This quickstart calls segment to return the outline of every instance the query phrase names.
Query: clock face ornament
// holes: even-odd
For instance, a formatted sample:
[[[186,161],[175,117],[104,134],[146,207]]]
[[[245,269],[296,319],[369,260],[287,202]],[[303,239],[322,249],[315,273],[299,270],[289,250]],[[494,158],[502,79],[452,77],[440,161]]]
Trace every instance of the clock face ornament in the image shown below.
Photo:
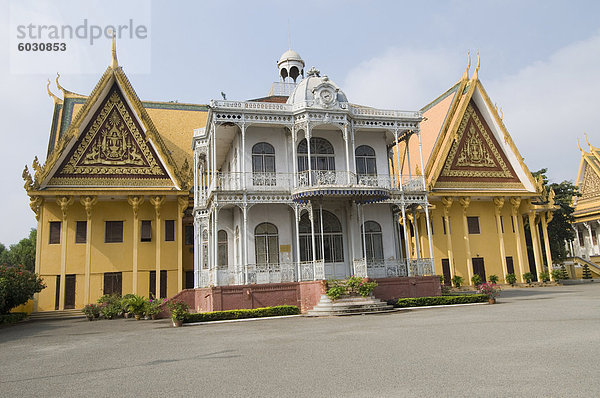
[[[329,107],[333,105],[335,101],[335,94],[332,90],[328,88],[323,88],[325,89],[320,90],[318,95],[321,105],[325,107]]]

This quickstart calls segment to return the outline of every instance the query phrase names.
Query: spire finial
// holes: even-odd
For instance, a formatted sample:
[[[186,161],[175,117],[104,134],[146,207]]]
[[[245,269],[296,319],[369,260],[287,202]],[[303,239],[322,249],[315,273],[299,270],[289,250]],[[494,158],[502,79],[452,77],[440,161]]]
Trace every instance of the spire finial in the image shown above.
[[[47,84],[46,86],[48,95],[52,98],[55,103],[59,103],[62,101],[56,95],[51,92],[50,87],[50,83],[51,85],[50,79],[48,79]]]
[[[118,67],[117,53],[116,50],[116,34],[115,30],[111,30],[112,36],[112,52],[111,69],[112,67],[114,69]]]
[[[474,79],[477,79],[478,77],[478,73],[480,66],[480,60],[479,51],[477,51],[477,63],[474,75],[473,76]]]
[[[584,133],[585,140],[588,145],[590,148],[591,150],[592,148],[592,146],[588,140],[587,133]]]
[[[579,149],[583,154],[584,152],[580,145],[579,139],[577,136],[577,144]]]
[[[463,79],[468,80],[469,76],[469,71],[471,63],[470,51],[467,52],[468,58],[468,63],[465,71],[463,75]]]

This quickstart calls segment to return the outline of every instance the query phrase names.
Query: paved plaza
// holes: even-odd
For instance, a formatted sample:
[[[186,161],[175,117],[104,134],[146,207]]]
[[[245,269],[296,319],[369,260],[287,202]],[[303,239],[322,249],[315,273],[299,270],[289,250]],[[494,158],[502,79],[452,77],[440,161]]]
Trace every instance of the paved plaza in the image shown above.
[[[98,396],[305,397],[474,397],[600,397],[598,366],[600,359],[600,284],[585,285],[505,290],[496,305],[479,305],[415,310],[388,314],[331,318],[308,318],[300,317],[172,328],[168,320],[150,321],[121,320],[89,322],[83,319],[28,322],[0,329],[0,397],[34,396]]]

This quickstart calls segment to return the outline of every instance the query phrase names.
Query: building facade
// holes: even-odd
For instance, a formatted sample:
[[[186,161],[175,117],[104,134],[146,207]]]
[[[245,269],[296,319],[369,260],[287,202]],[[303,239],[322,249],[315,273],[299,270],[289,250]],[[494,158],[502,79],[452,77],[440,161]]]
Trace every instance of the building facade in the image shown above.
[[[304,61],[292,50],[283,54],[278,64],[282,81],[274,84],[268,97],[247,101],[211,100],[206,129],[198,129],[194,135],[194,222],[196,234],[195,267],[197,287],[335,279],[342,279],[353,275],[376,278],[434,274],[431,256],[417,247],[415,256],[408,257],[409,236],[398,223],[399,218],[416,214],[417,208],[426,208],[428,203],[423,177],[410,172],[404,174],[393,171],[392,147],[412,136],[418,136],[421,113],[377,109],[351,104],[337,85],[313,67],[296,86],[295,77],[304,73]],[[426,227],[420,234],[428,237]]]
[[[81,308],[86,304],[95,302],[101,295],[134,293],[146,296],[169,297],[186,287],[193,287],[193,230],[191,218],[190,191],[192,183],[190,132],[206,122],[206,106],[140,101],[116,59],[116,52],[113,47],[113,60],[89,97],[73,93],[57,84],[62,93],[62,99],[47,90],[55,105],[46,162],[42,165],[34,158],[32,176],[26,166],[23,176],[31,207],[37,218],[36,272],[43,278],[47,286],[35,299],[34,311],[45,311]]]

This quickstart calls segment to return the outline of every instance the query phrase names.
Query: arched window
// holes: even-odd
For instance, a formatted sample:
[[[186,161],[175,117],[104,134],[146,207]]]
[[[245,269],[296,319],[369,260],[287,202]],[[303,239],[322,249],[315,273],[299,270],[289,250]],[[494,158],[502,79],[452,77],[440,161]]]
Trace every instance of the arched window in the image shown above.
[[[311,159],[311,170],[335,170],[334,149],[330,142],[325,139],[317,137],[313,137],[310,141]],[[308,170],[308,149],[307,140],[303,138],[298,145],[298,171],[300,172]]]
[[[355,151],[356,165],[356,170],[358,175],[376,175],[377,173],[375,152],[373,148],[369,146],[365,145],[358,146]]]
[[[382,233],[380,224],[374,221],[366,221],[362,229],[365,238],[364,240],[366,248],[366,258],[367,262],[379,261],[384,259],[383,250]],[[363,256],[365,255],[364,251],[365,251],[363,247]]]
[[[276,181],[274,173],[275,173],[275,151],[272,145],[266,142],[262,142],[254,145],[252,149],[252,160],[253,182],[254,185],[265,185],[270,186],[275,185]]]
[[[219,230],[217,235],[218,241],[217,240],[218,246],[218,256],[217,261],[218,259],[217,265],[221,267],[228,265],[228,241],[227,232],[224,230]]]
[[[338,218],[331,212],[323,210],[322,214],[323,222],[323,235],[321,235],[321,219],[319,210],[314,212],[314,229],[315,237],[316,259],[324,259],[328,263],[344,261],[343,248],[343,238],[341,224]],[[300,261],[312,261],[312,249],[311,226],[310,218],[308,213],[304,213],[301,217],[299,225],[300,245]],[[324,248],[324,257],[323,255],[322,248]]]
[[[257,225],[254,232],[255,238],[255,242],[256,264],[279,264],[279,254],[278,231],[276,226],[270,223],[262,223]]]

